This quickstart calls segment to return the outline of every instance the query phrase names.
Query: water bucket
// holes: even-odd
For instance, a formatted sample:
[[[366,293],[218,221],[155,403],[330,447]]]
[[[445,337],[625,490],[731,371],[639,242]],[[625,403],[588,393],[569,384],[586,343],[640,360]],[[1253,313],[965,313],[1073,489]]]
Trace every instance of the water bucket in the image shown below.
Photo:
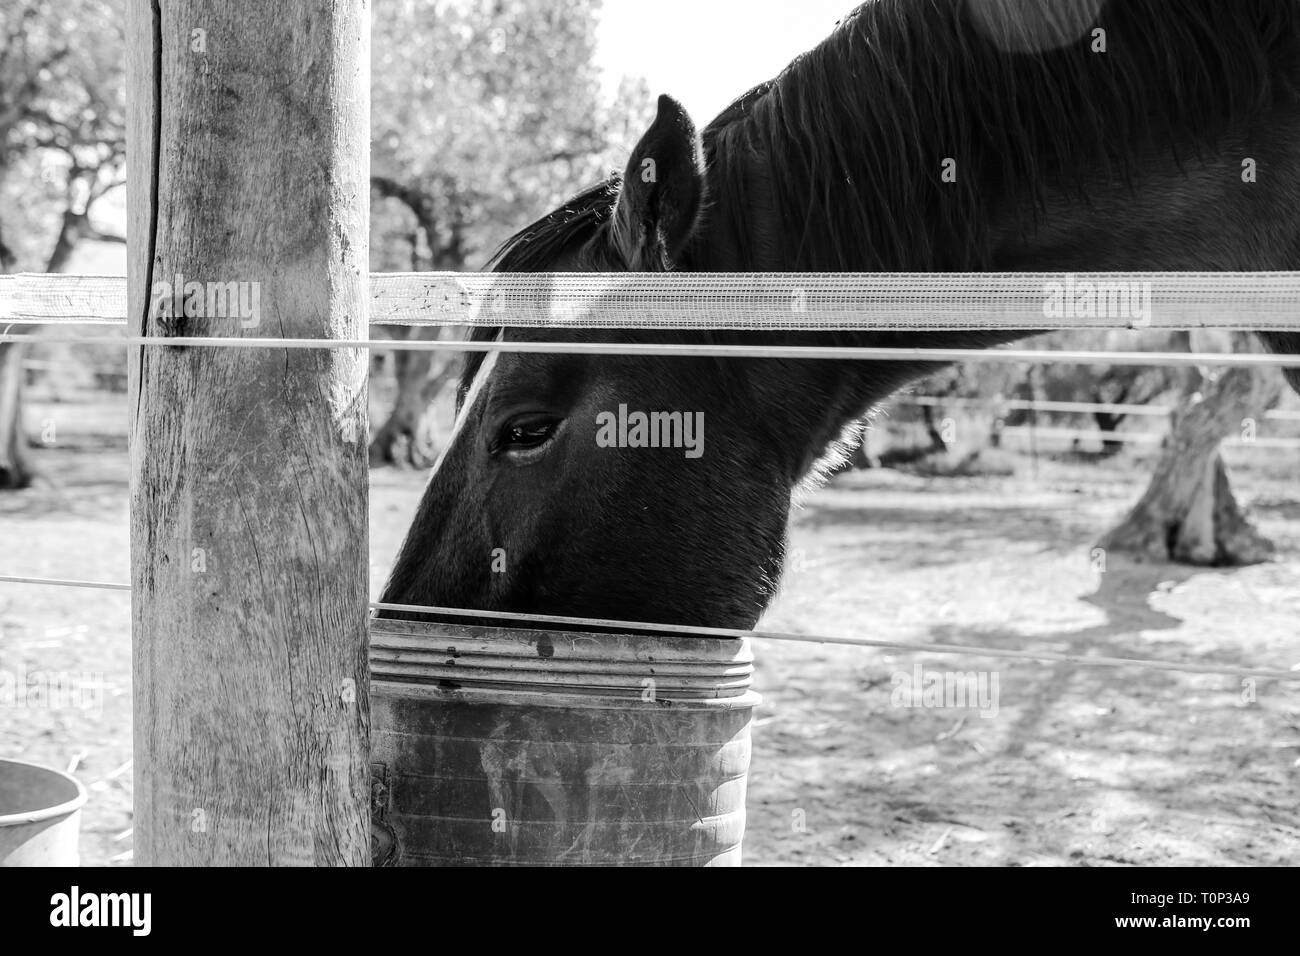
[[[74,777],[55,770],[16,760],[0,759],[0,866],[79,866],[78,841],[81,809],[87,798],[86,790]]]
[[[750,688],[753,660],[746,642],[740,640],[559,632],[375,620],[371,629],[372,768],[377,861],[397,865],[611,865],[712,866],[740,864],[752,711],[759,698]]]

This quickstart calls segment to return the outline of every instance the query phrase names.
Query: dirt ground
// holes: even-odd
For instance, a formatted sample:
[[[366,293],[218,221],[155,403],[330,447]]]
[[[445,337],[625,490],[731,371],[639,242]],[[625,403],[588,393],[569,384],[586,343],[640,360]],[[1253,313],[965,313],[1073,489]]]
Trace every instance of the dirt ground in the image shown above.
[[[766,640],[756,648],[762,705],[755,722],[745,862],[766,865],[934,865],[1297,864],[1300,851],[1300,684],[1122,668],[1097,668]],[[848,473],[812,496],[793,518],[793,564],[783,593],[761,626],[778,631],[1285,669],[1300,662],[1300,452],[1275,451],[1235,457],[1232,477],[1260,526],[1279,546],[1278,561],[1247,569],[1197,570],[1165,565],[1130,565],[1108,555],[1104,574],[1091,553],[1092,543],[1135,499],[1150,472],[1127,455],[1103,465],[1043,460],[1034,475],[1023,457],[1011,477],[928,478],[892,471]],[[130,658],[128,594],[3,584],[0,588],[0,674],[62,673],[90,688],[79,706],[0,706],[0,753],[74,770],[91,791],[83,822],[82,863],[123,865],[130,862]],[[128,580],[127,467],[123,447],[43,449],[37,459],[44,476],[36,489],[0,496],[0,573],[117,581]],[[998,679],[997,709],[894,706],[894,680],[920,663],[925,672],[961,671]],[[385,469],[372,475],[372,586],[378,589],[420,492],[422,475]]]

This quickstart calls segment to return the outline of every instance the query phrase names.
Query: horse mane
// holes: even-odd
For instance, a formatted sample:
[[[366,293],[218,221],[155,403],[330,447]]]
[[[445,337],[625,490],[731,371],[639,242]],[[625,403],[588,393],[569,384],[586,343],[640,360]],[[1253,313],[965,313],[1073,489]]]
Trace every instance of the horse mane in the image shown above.
[[[1040,53],[1009,52],[975,27],[968,0],[874,0],[856,8],[823,43],[793,61],[776,79],[736,102],[703,132],[715,169],[710,178],[714,217],[744,216],[762,196],[752,194],[756,159],[771,165],[761,180],[783,228],[775,238],[784,268],[855,271],[973,269],[982,265],[984,225],[1009,197],[1027,198],[1036,210],[1052,185],[1082,199],[1097,176],[1125,180],[1142,150],[1167,144],[1195,151],[1211,147],[1228,126],[1291,91],[1288,75],[1297,34],[1298,0],[1110,0],[1072,43]],[[1045,15],[1086,12],[1097,0],[1055,0]],[[728,238],[743,245],[755,232],[738,221],[728,227]],[[1107,53],[1092,53],[1093,27],[1106,30]],[[956,182],[939,179],[944,158],[956,160]],[[752,250],[742,250],[741,262],[757,261]]]
[[[972,2],[1016,10],[1009,0],[869,0],[843,19],[825,41],[737,99],[701,132],[706,159],[709,230],[687,250],[685,268],[709,268],[708,243],[725,234],[733,260],[749,267],[776,259],[788,271],[978,271],[990,258],[986,233],[990,219],[1007,216],[1010,203],[1029,203],[1030,220],[1052,190],[1085,202],[1089,183],[1130,179],[1143,150],[1172,148],[1178,161],[1212,148],[1230,125],[1295,92],[1289,71],[1296,67],[1300,0],[1107,0],[1094,18],[1086,15],[1101,0],[1043,0],[1047,12],[1089,21],[1076,39],[1042,52],[1010,52],[972,22]],[[582,248],[610,220],[622,179],[612,174],[506,240],[487,265],[496,271],[548,272],[562,256]],[[763,207],[774,207],[774,228],[756,229],[747,218]],[[462,382],[471,382],[483,353],[469,354]],[[1107,52],[1092,52],[1093,28],[1106,30]],[[956,182],[941,181],[941,162],[956,161]],[[500,329],[480,327],[471,338],[491,340]]]

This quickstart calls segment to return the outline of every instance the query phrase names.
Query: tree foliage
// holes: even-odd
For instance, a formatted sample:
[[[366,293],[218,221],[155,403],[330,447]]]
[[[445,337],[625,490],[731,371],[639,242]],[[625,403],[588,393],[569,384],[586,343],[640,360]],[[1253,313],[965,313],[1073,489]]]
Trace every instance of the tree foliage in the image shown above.
[[[379,0],[375,8],[372,42],[372,171],[378,200],[372,220],[372,263],[375,269],[459,269],[480,264],[503,238],[581,187],[606,174],[649,121],[652,101],[643,84],[625,83],[615,104],[603,103],[595,57],[595,29],[601,0]]]
[[[125,160],[124,16],[122,0],[8,0],[0,9],[0,198],[0,235],[11,253],[10,267],[30,269],[60,268],[76,239],[95,234],[88,215],[94,203],[124,180]]]

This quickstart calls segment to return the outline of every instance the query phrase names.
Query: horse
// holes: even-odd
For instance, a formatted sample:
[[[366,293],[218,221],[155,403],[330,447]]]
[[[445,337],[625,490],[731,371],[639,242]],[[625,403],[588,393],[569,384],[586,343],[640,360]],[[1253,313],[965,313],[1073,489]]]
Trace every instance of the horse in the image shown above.
[[[1298,0],[872,0],[848,15],[825,41],[737,99],[699,133],[682,105],[665,95],[621,174],[598,182],[507,240],[489,265],[497,272],[581,272],[1286,270],[1295,266],[1300,243],[1300,8]],[[500,611],[709,627],[753,628],[779,586],[791,501],[845,458],[868,410],[937,365],[888,361],[566,355],[473,352],[464,365],[454,432],[436,464],[381,598],[390,603]],[[1031,333],[1006,331],[690,332],[476,328],[474,339],[984,348]],[[1259,333],[1272,350],[1300,353],[1300,334]],[[689,423],[699,424],[699,455],[680,445]]]

